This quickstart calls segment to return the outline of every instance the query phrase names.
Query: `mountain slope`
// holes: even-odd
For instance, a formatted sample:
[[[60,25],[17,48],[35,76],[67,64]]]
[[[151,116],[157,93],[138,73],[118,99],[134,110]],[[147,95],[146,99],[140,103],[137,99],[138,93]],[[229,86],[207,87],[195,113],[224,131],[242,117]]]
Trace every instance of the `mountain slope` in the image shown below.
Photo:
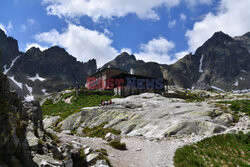
[[[169,66],[164,72],[164,76],[174,83],[178,85],[183,87],[190,88],[193,86],[200,89],[206,89],[210,87],[218,87],[225,90],[232,90],[246,89],[249,87],[250,79],[250,55],[248,50],[244,47],[242,43],[234,39],[228,35],[221,32],[217,32],[200,47],[196,51],[194,55],[190,54],[178,61],[174,64]]]
[[[128,72],[130,72],[131,68],[133,69],[137,68],[142,65],[146,63],[145,62],[141,60],[136,60],[135,56],[133,55],[129,55],[128,53],[124,52],[123,53],[119,55],[113,60],[105,64],[102,68],[119,68],[124,70]]]
[[[2,51],[2,55],[1,68],[4,67],[5,64],[8,69],[11,64],[12,60],[13,60],[21,53],[19,53],[17,40],[11,37],[8,37],[0,28],[0,50]]]
[[[3,54],[3,60],[6,60],[1,64],[4,70],[4,74],[8,76],[10,84],[10,89],[16,91],[22,97],[27,97],[25,98],[31,100],[35,97],[39,97],[44,94],[52,92],[59,91],[66,88],[72,87],[83,86],[86,81],[86,77],[90,75],[95,72],[97,68],[96,64],[96,60],[92,59],[85,63],[80,62],[76,60],[76,58],[70,55],[63,49],[57,46],[52,47],[42,52],[37,48],[30,48],[26,53],[22,53],[18,51],[17,41],[12,38],[8,37],[2,32],[0,32],[0,40],[3,44],[0,48]]]

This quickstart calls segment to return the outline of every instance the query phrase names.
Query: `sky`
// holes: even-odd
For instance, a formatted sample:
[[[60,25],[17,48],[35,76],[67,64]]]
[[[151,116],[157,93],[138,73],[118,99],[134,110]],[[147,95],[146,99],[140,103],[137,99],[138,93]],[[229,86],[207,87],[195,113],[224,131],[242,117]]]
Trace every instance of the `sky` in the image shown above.
[[[172,64],[188,53],[193,52],[216,32],[221,31],[232,36],[239,36],[250,31],[250,0],[1,0],[0,13],[0,28],[4,30],[8,36],[11,36],[18,40],[19,49],[24,52],[34,46],[44,50],[52,46],[57,45],[64,48],[79,61],[85,62],[91,59],[95,58],[99,67],[111,60],[121,53],[125,51],[146,62],[153,61],[163,64]]]

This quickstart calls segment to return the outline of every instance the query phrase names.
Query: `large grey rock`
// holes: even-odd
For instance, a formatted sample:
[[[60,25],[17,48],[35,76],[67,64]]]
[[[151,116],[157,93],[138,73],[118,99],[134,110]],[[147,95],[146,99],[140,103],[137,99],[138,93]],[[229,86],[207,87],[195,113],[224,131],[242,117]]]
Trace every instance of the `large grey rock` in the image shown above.
[[[232,114],[227,113],[223,113],[223,114],[219,116],[214,119],[214,122],[217,123],[224,125],[231,125],[233,122],[234,118]]]
[[[91,167],[109,167],[109,166],[106,160],[98,160],[94,166]]]
[[[52,117],[46,117],[43,121],[44,127],[45,129],[53,127],[53,126],[55,123],[60,117],[61,116],[56,116]]]
[[[98,158],[100,154],[98,153],[91,153],[93,154],[89,154],[86,158],[87,163],[90,163],[96,160],[98,159],[96,158]]]
[[[33,159],[36,164],[38,164],[39,167],[46,167],[44,166],[49,167],[64,167],[64,163],[61,161],[55,160],[53,157],[45,155],[36,154]]]
[[[107,133],[105,136],[105,140],[110,141],[116,140],[119,141],[122,139],[120,137],[111,133]]]
[[[143,136],[149,138],[162,138],[166,136],[179,135],[189,135],[193,133],[197,135],[210,134],[222,132],[227,129],[230,125],[220,121],[216,122],[214,120],[221,119],[225,116],[224,112],[214,106],[206,101],[197,103],[188,103],[184,100],[180,99],[174,99],[166,98],[160,95],[152,93],[145,93],[138,95],[130,96],[126,98],[117,99],[113,99],[114,105],[106,107],[94,107],[86,109],[69,117],[60,123],[62,129],[72,129],[76,128],[79,134],[81,134],[83,128],[87,126],[91,128],[99,125],[104,122],[109,122],[103,127],[105,128],[110,127],[121,131],[121,134],[125,134],[129,136]],[[128,105],[135,106],[131,108],[127,108]],[[215,117],[219,116],[223,116],[220,119]],[[180,108],[176,108],[176,106],[181,106]]]

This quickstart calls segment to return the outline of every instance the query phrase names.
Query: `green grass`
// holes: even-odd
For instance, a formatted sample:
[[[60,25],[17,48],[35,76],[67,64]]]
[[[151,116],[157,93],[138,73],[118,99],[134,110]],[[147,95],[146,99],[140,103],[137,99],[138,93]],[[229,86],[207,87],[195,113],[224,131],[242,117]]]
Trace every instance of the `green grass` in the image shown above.
[[[44,132],[46,137],[47,136],[51,139],[57,143],[60,143],[60,141],[57,135],[51,133],[45,130]]]
[[[119,130],[118,130],[111,128],[107,127],[109,128],[104,128],[104,126],[108,123],[106,122],[105,122],[101,124],[100,125],[93,128],[86,127],[82,130],[83,134],[82,136],[85,137],[96,137],[104,139],[106,134],[109,133],[115,134],[116,135],[120,135],[121,131]]]
[[[200,97],[198,94],[194,93],[192,93],[189,91],[187,95],[185,92],[172,93],[168,93],[165,95],[164,96],[168,98],[178,98],[186,100],[188,102],[200,102],[205,100],[205,98],[204,97]]]
[[[76,96],[76,92],[74,91],[70,93],[63,94],[60,98],[65,99],[72,96],[74,97],[71,104],[68,104],[66,103],[62,100],[54,104],[53,104],[52,100],[48,100],[40,107],[42,107],[43,115],[55,116],[59,115],[60,116],[62,120],[73,114],[78,112],[84,107],[91,107],[99,105],[101,100],[109,100],[113,98],[115,98],[115,96],[113,96],[113,92],[107,91],[95,91],[81,90],[78,92],[78,96]]]
[[[241,112],[246,113],[249,117],[250,115],[250,100],[235,100],[231,101],[221,101],[217,103],[228,104],[230,104],[229,108],[233,111],[237,112]]]
[[[121,150],[127,150],[126,145],[125,143],[121,143],[121,142],[117,140],[112,140],[114,141],[109,142],[109,145],[116,149]]]
[[[174,163],[175,167],[212,167],[231,166],[249,167],[250,147],[249,143],[250,139],[250,133],[247,134],[240,133],[236,134],[232,134],[220,135],[205,139],[197,143],[179,148],[175,153],[174,159]]]

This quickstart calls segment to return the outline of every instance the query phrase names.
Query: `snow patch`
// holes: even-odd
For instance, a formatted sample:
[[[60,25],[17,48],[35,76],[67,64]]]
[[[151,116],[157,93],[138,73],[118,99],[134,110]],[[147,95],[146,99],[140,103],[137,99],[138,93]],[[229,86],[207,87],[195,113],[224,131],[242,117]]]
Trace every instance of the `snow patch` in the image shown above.
[[[202,55],[200,60],[199,71],[201,73],[205,72],[202,70],[202,64],[204,55]]]
[[[245,80],[246,79],[242,77],[238,78],[241,80]]]
[[[46,93],[46,89],[42,89],[42,92],[46,95],[49,93]]]
[[[36,80],[42,81],[46,80],[46,79],[39,76],[39,74],[35,74],[37,75],[34,77],[30,77],[26,78],[34,82]]]
[[[240,71],[246,73],[246,71],[244,70],[242,70]]]
[[[238,78],[235,83],[234,82],[233,86],[238,86],[239,85],[238,80]]]
[[[224,92],[224,90],[219,88],[215,86],[212,86],[210,87],[216,90]]]
[[[5,64],[4,66],[4,72],[2,72],[6,75],[11,69],[15,63],[16,61],[20,56],[18,56],[13,60],[12,61],[12,62],[9,68],[7,69]]]
[[[10,77],[9,77],[21,90],[22,88],[22,86],[23,84],[19,82],[14,79],[14,76]]]
[[[29,95],[28,95],[24,97],[26,102],[29,102],[34,100],[34,96],[32,94],[33,90],[34,89],[26,84],[25,85],[27,88],[29,92]]]
[[[33,95],[28,95],[24,97],[24,98],[26,102],[30,102],[34,100],[34,99]]]

